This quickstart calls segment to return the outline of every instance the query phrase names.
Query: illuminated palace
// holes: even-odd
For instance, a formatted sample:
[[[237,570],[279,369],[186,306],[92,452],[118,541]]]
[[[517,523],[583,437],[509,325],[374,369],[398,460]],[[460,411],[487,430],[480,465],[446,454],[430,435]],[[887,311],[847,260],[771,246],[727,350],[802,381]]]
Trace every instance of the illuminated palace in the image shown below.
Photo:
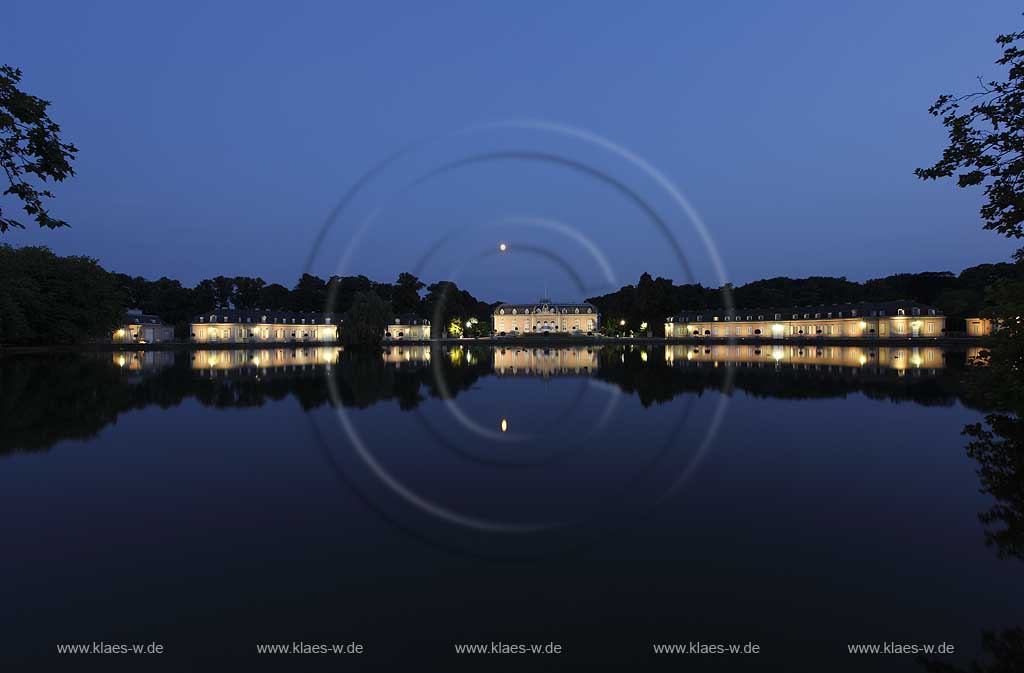
[[[112,339],[113,343],[138,344],[143,344],[174,341],[174,328],[155,315],[144,314],[140,309],[127,309],[124,323],[112,333]]]
[[[341,322],[341,314],[325,313],[273,311],[259,309],[249,310],[217,309],[194,318],[190,326],[191,340],[197,343],[248,343],[333,342],[338,340],[338,327]]]
[[[385,340],[430,340],[430,324],[429,320],[423,319],[413,314],[403,314],[394,318],[386,327],[384,336]]]
[[[668,318],[665,325],[665,338],[791,338],[821,337],[842,338],[940,337],[945,329],[945,317],[935,308],[912,301],[890,301],[884,302],[754,309],[709,309],[686,311],[679,315]]]
[[[591,303],[554,303],[548,298],[541,298],[538,302],[531,304],[516,304],[502,303],[495,308],[493,314],[493,331],[499,335],[525,333],[550,333],[591,334],[596,331],[600,323],[598,309]]]

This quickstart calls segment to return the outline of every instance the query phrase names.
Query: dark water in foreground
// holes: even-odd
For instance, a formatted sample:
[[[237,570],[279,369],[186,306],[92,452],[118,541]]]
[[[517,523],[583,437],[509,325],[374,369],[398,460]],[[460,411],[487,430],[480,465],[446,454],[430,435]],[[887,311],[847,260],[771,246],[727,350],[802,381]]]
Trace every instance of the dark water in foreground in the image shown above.
[[[935,349],[701,346],[516,349],[411,347],[368,356],[328,349],[153,352],[11,357],[0,360],[0,577],[0,661],[10,670],[76,670],[117,665],[134,670],[444,670],[454,666],[474,670],[923,670],[910,654],[849,655],[847,644],[954,644],[958,665],[978,654],[981,632],[1024,623],[1024,567],[986,546],[978,515],[992,506],[964,449],[963,426],[983,417],[957,383],[968,354]],[[162,658],[56,654],[58,643],[162,643]],[[455,655],[457,643],[560,644],[559,655]],[[653,655],[654,643],[757,644],[757,655]],[[257,655],[257,644],[362,644],[362,655]]]

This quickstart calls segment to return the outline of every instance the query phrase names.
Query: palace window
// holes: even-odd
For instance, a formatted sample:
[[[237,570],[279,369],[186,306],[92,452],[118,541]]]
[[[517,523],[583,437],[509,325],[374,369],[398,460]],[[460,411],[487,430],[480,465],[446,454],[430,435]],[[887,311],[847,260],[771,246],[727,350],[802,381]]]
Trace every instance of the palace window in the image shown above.
[[[814,319],[820,319],[821,317],[821,313],[815,313],[814,317],[816,318]]]
[[[916,307],[915,307],[913,308],[912,309],[912,315],[915,316],[920,316],[920,308]]]
[[[902,307],[897,310],[897,314],[900,315],[905,315],[905,311]]]
[[[929,309],[928,314],[932,316],[935,316],[936,314],[936,310],[934,309]]]

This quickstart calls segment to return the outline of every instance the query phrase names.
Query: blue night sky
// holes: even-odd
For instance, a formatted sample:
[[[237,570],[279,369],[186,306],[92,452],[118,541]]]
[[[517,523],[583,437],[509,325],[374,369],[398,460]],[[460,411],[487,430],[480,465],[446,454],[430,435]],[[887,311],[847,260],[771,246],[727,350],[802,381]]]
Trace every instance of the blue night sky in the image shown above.
[[[412,142],[435,138],[387,166],[354,198],[314,252],[312,272],[355,274],[389,281],[408,268],[429,281],[449,277],[486,300],[531,300],[543,293],[571,300],[633,281],[644,270],[686,281],[682,266],[645,210],[612,184],[623,184],[666,222],[698,281],[718,284],[709,251],[691,223],[651,176],[610,149],[546,129],[498,126],[442,137],[468,127],[509,120],[545,121],[599,135],[641,157],[679,188],[702,217],[733,283],[774,276],[843,275],[856,281],[902,271],[949,270],[1010,258],[1014,243],[979,228],[980,192],[916,180],[911,171],[937,158],[946,134],[926,110],[939,92],[970,90],[977,76],[997,76],[995,36],[1023,25],[1014,2],[638,3],[354,3],[15,3],[6,10],[2,60],[25,70],[24,89],[54,102],[50,113],[80,150],[75,178],[57,187],[51,213],[74,224],[69,231],[13,231],[1,239],[14,244],[46,244],[60,254],[89,254],[109,269],[154,278],[167,274],[189,285],[213,275],[255,275],[291,286],[304,269],[330,211],[362,174]],[[509,241],[509,255],[493,254],[498,240]]]

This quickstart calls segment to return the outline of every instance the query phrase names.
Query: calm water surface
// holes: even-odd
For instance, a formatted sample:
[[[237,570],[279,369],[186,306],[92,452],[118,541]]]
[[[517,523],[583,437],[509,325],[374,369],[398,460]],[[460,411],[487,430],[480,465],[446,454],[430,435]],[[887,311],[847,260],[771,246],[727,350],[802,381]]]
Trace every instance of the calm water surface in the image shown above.
[[[80,666],[54,653],[61,642],[161,642],[168,652],[160,663],[182,670],[219,670],[242,657],[283,670],[433,670],[461,663],[477,670],[561,670],[605,665],[660,670],[923,670],[910,656],[853,657],[847,643],[953,643],[964,659],[978,654],[981,631],[1020,625],[1024,592],[1020,561],[1002,561],[986,542],[978,515],[992,506],[965,451],[961,428],[983,416],[957,384],[969,353],[931,349],[699,345],[659,347],[393,347],[372,355],[317,348],[22,356],[0,359],[0,494],[3,654],[26,670]],[[455,657],[455,642],[558,642],[565,652],[557,658]],[[363,643],[362,657],[256,658],[257,643]],[[653,656],[652,643],[758,643],[760,655],[744,657]]]

